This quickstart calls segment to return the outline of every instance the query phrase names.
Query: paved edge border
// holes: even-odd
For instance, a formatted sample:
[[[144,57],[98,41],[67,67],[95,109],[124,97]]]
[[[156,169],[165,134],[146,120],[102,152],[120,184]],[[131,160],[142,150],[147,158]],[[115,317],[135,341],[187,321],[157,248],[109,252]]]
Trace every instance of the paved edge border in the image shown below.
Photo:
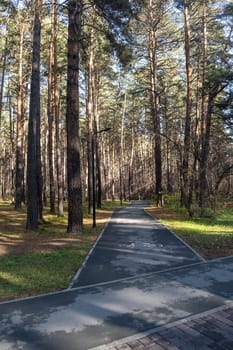
[[[183,318],[177,321],[171,322],[167,324],[160,326],[157,327],[144,332],[140,332],[134,335],[117,340],[110,343],[91,348],[88,350],[108,350],[115,349],[115,347],[122,345],[126,343],[134,341],[144,337],[152,335],[164,330],[167,330],[173,327],[181,325],[189,321],[190,321],[201,318],[201,317],[208,316],[220,311],[225,311],[223,310],[230,308],[228,307],[233,307],[233,301],[231,300],[227,300],[224,305],[218,307],[210,310]]]
[[[155,217],[151,214],[147,212],[145,208],[144,209],[145,213],[151,217],[156,221],[157,219],[157,223],[158,221],[160,225],[164,227],[173,235],[188,248],[202,261],[200,262],[206,262],[209,261],[205,259],[197,252],[186,242],[180,237],[175,233],[167,226],[161,222],[158,218]]]

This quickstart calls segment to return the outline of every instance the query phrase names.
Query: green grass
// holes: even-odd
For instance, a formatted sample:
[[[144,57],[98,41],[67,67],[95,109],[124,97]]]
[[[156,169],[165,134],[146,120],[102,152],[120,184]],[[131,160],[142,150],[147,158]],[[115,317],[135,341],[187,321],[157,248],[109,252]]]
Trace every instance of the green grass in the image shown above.
[[[0,299],[13,298],[26,296],[64,289],[66,288],[91,247],[90,243],[80,248],[74,248],[64,249],[48,254],[34,254],[23,256],[16,256],[0,259]]]
[[[162,211],[156,212],[156,209],[152,210],[152,214],[159,218],[162,223],[163,223],[190,245],[204,257],[207,259],[211,259],[224,256],[233,255],[233,208],[222,208],[215,212],[214,215],[209,215],[205,217],[201,217],[189,218],[183,210],[184,209],[177,208],[177,204],[174,205],[174,200],[171,200]]]

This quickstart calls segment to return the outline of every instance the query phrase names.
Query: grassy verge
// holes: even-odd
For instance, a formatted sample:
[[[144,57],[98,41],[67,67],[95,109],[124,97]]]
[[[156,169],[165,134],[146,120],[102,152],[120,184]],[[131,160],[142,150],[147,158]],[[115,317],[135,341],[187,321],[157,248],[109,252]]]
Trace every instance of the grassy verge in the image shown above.
[[[211,213],[206,217],[196,217],[191,219],[185,215],[184,211],[169,203],[168,207],[162,208],[158,208],[154,207],[148,208],[148,212],[149,212],[156,217],[197,251],[201,255],[206,259],[211,259],[233,255],[233,205],[224,205],[215,214]]]
[[[87,214],[87,210],[84,206],[84,234],[76,237],[70,236],[66,233],[67,221],[67,214],[60,218],[52,215],[45,211],[44,220],[40,225],[37,232],[25,231],[25,225],[26,215],[25,210],[15,211],[13,207],[10,203],[4,202],[0,202],[0,301],[1,301],[66,289],[91,248],[99,234],[108,220],[113,210],[120,207],[120,203],[116,201],[114,202],[104,202],[101,210],[97,210],[97,226],[94,230],[92,227],[92,216]]]

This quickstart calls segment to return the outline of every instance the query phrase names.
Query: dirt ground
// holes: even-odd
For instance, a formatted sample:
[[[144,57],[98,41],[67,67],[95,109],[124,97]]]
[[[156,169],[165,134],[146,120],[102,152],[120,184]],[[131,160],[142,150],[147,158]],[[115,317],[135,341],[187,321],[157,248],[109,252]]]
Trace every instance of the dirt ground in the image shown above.
[[[52,252],[60,248],[76,247],[88,241],[95,241],[99,231],[104,224],[108,219],[110,212],[102,212],[97,214],[97,221],[98,227],[96,231],[89,229],[90,233],[86,233],[80,236],[71,236],[66,233],[66,228],[67,226],[65,220],[54,219],[53,222],[46,222],[40,225],[38,232],[29,231],[25,229],[26,223],[26,215],[24,210],[16,211],[13,206],[5,203],[0,205],[0,257],[12,255],[18,255],[44,252],[42,253]],[[91,219],[84,219],[84,226],[91,228]]]

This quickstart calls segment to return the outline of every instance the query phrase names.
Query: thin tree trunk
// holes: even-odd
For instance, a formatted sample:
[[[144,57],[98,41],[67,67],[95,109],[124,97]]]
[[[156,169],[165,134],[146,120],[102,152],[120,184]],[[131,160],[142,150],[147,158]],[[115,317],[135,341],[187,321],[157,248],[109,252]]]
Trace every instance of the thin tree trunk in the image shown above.
[[[9,115],[10,135],[10,149],[6,150],[8,151],[7,162],[9,168],[8,169],[7,177],[8,177],[6,185],[7,193],[9,196],[10,194],[13,199],[14,197],[14,185],[15,173],[14,168],[15,160],[14,162],[15,148],[15,137],[14,139],[15,131],[15,125],[13,115],[12,99],[11,98],[12,95],[11,84],[9,80],[8,94],[9,94],[8,100],[9,108]]]
[[[200,172],[199,183],[200,189],[199,206],[201,209],[203,215],[207,202],[207,167],[209,154],[210,144],[210,137],[211,129],[212,115],[214,99],[216,97],[216,93],[210,93],[209,96],[208,100],[208,104],[206,116],[206,123],[205,132],[201,154],[200,167]]]
[[[54,116],[55,109],[54,107],[55,103],[54,99],[55,95],[54,90],[55,89],[54,82],[54,26],[54,5],[53,3],[52,19],[51,34],[51,38],[49,54],[48,75],[48,104],[47,108],[48,118],[48,149],[49,171],[49,178],[50,200],[50,212],[55,215],[55,187],[54,164],[55,166],[54,157],[54,137],[55,115]]]
[[[93,81],[94,68],[93,64],[94,54],[93,48],[94,32],[92,27],[90,30],[89,59],[88,61],[87,78],[87,118],[88,138],[87,142],[88,146],[87,148],[88,158],[88,210],[89,214],[93,214],[93,171],[94,173],[93,164],[93,157],[92,153],[93,149],[92,145],[93,139],[93,131],[94,133],[93,126],[93,86],[92,79]]]
[[[56,98],[57,107],[56,105],[56,148],[57,168],[57,176],[58,196],[58,216],[63,216],[64,214],[64,205],[63,201],[64,193],[63,179],[62,154],[61,150],[62,148],[61,138],[59,124],[60,126],[60,100],[58,94],[58,87],[56,90],[57,97]]]
[[[52,63],[51,69],[52,95],[52,114],[54,119],[55,125],[55,134],[56,154],[56,161],[57,183],[57,189],[58,197],[57,195],[58,212],[58,216],[63,216],[64,212],[63,197],[64,190],[63,181],[62,169],[61,150],[62,147],[60,133],[60,101],[58,85],[57,59],[57,33],[58,29],[57,16],[57,0],[52,0],[52,28],[51,43],[52,43],[51,47]],[[55,196],[56,192],[54,188],[54,202],[55,200]]]
[[[80,150],[79,123],[79,54],[81,30],[82,0],[70,0],[68,4],[68,14],[69,18],[68,31],[68,63],[67,86],[67,108],[66,117],[67,139],[67,164],[68,186],[68,225],[67,232],[74,234],[81,234],[82,232],[83,219],[82,202],[82,190],[81,173]]]
[[[150,94],[151,114],[153,122],[154,132],[154,140],[155,172],[155,192],[157,199],[157,205],[162,205],[162,169],[161,146],[161,136],[159,110],[159,97],[158,92],[157,69],[157,59],[156,55],[157,45],[156,30],[152,27],[150,31],[148,48],[149,52],[150,64]]]
[[[7,21],[6,28],[6,34],[5,39],[4,48],[1,61],[2,61],[1,83],[0,88],[0,142],[2,139],[2,116],[3,100],[3,96],[5,77],[6,67],[7,57],[8,39],[8,23]],[[5,182],[4,176],[1,176],[1,196],[4,200],[4,180]],[[1,164],[1,174],[5,173],[4,172],[4,164],[5,163]]]
[[[208,142],[206,144],[206,137],[208,140],[210,130],[208,130],[208,123],[210,127],[210,120],[211,116],[210,116],[208,111],[210,107],[209,104],[210,101],[207,102],[207,96],[206,92],[204,88],[206,80],[207,70],[207,30],[206,9],[206,5],[207,4],[203,3],[202,24],[202,85],[201,106],[201,110],[200,145],[200,157],[199,184],[199,206],[203,212],[206,204],[206,189],[207,185],[206,180],[206,172],[207,160],[208,156],[206,153],[206,146]]]
[[[121,147],[120,150],[119,169],[120,187],[120,198],[121,204],[122,206],[122,202],[124,195],[124,179],[125,181],[124,173],[124,169],[125,165],[124,162],[126,161],[124,155],[125,148],[124,131],[125,118],[127,106],[127,87],[126,85],[125,91],[124,98],[122,115],[121,122],[121,136],[120,143]]]
[[[2,60],[2,72],[1,77],[0,94],[0,133],[1,133],[2,121],[2,116],[3,98],[3,94],[5,78],[6,67],[7,59],[8,41],[8,25],[9,17],[7,18],[6,27],[6,32],[4,46],[2,57],[1,62]],[[1,134],[0,135],[1,137]]]
[[[192,70],[190,58],[190,31],[189,14],[188,5],[186,1],[184,1],[184,20],[185,42],[185,48],[186,70],[187,89],[186,98],[186,110],[184,138],[184,147],[182,167],[182,178],[183,184],[181,194],[181,204],[185,205],[185,206],[190,212],[191,205],[189,195],[189,162],[190,144],[191,122],[192,100]]]
[[[24,27],[23,23],[20,32],[19,58],[18,77],[18,85],[17,108],[17,130],[16,153],[16,168],[15,191],[15,209],[20,209],[24,196],[24,157],[23,153],[24,151],[24,127],[25,119],[24,115],[23,94],[23,54],[24,32]]]
[[[129,166],[128,179],[128,198],[130,201],[131,197],[132,187],[134,169],[133,168],[135,152],[135,121],[134,110],[133,113],[131,123],[131,150]]]
[[[48,175],[48,136],[48,129],[47,124],[44,128],[43,132],[44,134],[44,138],[42,146],[43,164],[44,164],[43,171],[43,203],[46,207],[48,203],[47,193],[48,193],[47,185],[49,176]]]
[[[93,107],[94,125],[94,129],[96,136],[96,147],[95,151],[96,155],[96,191],[97,195],[96,196],[97,208],[101,208],[102,189],[101,178],[101,154],[99,148],[99,140],[101,139],[99,133],[101,133],[100,127],[100,123],[99,116],[100,118],[99,107],[99,79],[98,72],[95,72],[97,73],[93,75],[93,81],[92,79],[93,86],[92,90],[93,94]]]

